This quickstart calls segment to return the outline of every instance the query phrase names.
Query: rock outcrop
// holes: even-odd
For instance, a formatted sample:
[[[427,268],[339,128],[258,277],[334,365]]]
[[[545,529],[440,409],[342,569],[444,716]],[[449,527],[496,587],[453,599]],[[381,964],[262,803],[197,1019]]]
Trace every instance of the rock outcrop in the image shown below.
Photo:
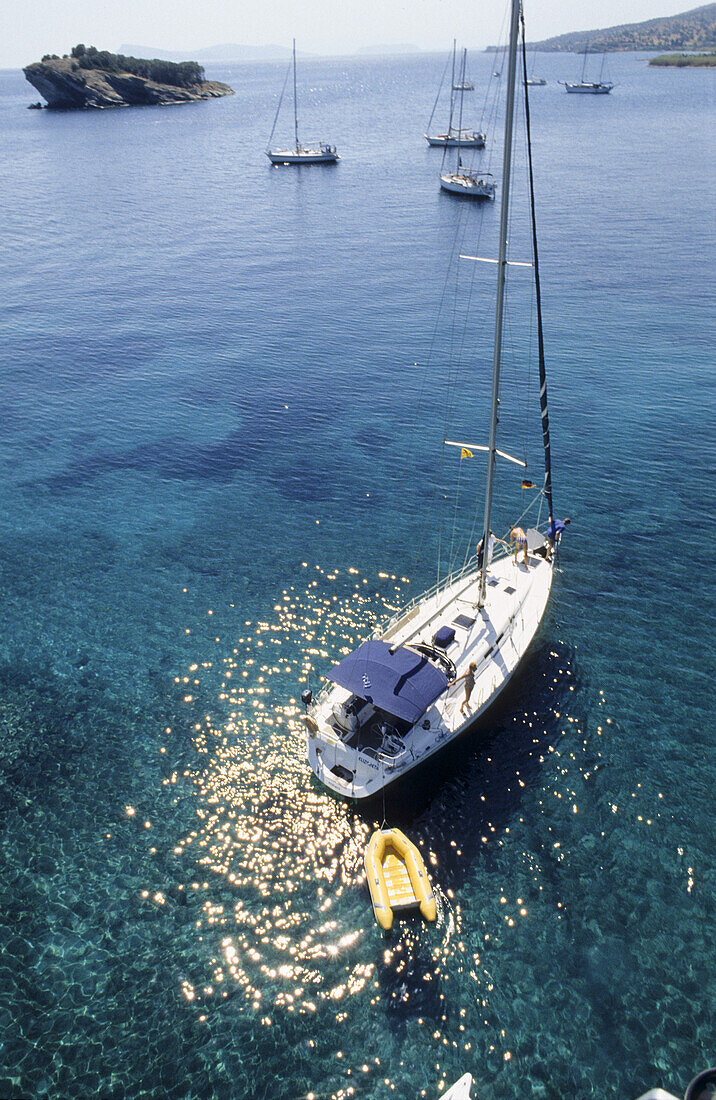
[[[68,57],[33,63],[22,70],[26,78],[44,98],[49,108],[102,108],[128,106],[162,105],[203,100],[233,94],[233,89],[226,84],[214,81],[202,81],[186,86],[160,83],[129,73],[82,68],[75,58]]]

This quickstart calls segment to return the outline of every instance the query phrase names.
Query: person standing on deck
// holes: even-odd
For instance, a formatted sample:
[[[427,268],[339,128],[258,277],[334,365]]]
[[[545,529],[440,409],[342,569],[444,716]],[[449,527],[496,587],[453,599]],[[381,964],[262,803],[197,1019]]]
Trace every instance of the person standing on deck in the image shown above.
[[[507,544],[502,539],[498,539],[490,529],[488,537],[488,548],[487,561],[488,571],[493,558],[494,553],[495,543],[498,542],[508,550]],[[483,554],[483,543],[484,539],[479,540],[476,551],[477,555],[477,564],[478,568],[482,568]]]
[[[527,537],[522,527],[516,526],[511,529],[510,536],[510,543],[514,545],[514,561],[517,565],[518,552],[522,549],[524,556],[524,564],[529,568],[528,545]]]
[[[465,685],[465,696],[461,704],[460,709],[461,716],[465,714],[465,709],[469,704],[470,698],[475,685],[475,674],[477,667],[476,662],[471,662],[468,667],[467,671],[455,680],[455,685],[464,679]]]
[[[565,517],[564,521],[550,519],[547,529],[546,534],[548,542],[548,559],[551,559],[554,548],[560,542],[562,533],[571,522],[569,517]]]

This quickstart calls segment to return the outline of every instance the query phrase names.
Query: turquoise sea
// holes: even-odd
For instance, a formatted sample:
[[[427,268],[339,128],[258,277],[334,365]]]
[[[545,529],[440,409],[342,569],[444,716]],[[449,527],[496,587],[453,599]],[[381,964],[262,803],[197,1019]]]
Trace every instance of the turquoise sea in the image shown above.
[[[0,656],[0,1095],[9,1098],[432,1098],[468,1070],[480,1099],[634,1098],[656,1084],[677,1093],[716,1056],[713,618],[714,350],[713,303],[714,73],[648,68],[645,55],[614,55],[610,97],[569,97],[555,81],[578,77],[579,57],[544,54],[536,66],[550,83],[532,94],[556,510],[571,517],[549,614],[522,673],[487,724],[386,801],[385,816],[422,845],[440,903],[435,926],[405,919],[385,938],[373,918],[362,868],[363,849],[384,808],[346,806],[321,790],[306,767],[298,695],[399,602],[422,590],[461,550],[451,522],[470,516],[484,471],[440,452],[446,424],[478,444],[487,432],[493,268],[450,259],[453,254],[493,255],[500,203],[478,210],[438,192],[439,154],[422,139],[445,55],[390,58],[304,60],[299,69],[301,133],[335,141],[343,158],[334,169],[271,169],[263,153],[285,65],[248,63],[209,72],[236,88],[235,97],[183,107],[85,113],[27,112],[36,95],[19,72],[0,72],[0,289],[1,363]],[[520,349],[535,338],[531,313],[507,325],[502,441],[540,481],[537,385],[522,386]],[[468,66],[477,87],[467,125],[477,124],[497,60],[481,53]],[[512,473],[503,472],[496,521],[503,532],[523,502]],[[500,175],[495,114],[480,163]],[[440,467],[459,494],[455,510],[438,488]],[[511,305],[528,278],[516,268],[510,283]],[[290,138],[290,113],[276,136]]]

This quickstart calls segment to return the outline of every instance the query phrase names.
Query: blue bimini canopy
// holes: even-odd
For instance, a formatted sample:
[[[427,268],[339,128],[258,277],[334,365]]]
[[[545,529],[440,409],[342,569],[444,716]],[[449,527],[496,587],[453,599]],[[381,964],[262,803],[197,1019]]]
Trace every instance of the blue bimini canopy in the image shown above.
[[[399,647],[391,654],[389,643],[381,640],[368,640],[331,670],[327,675],[330,680],[392,715],[413,724],[418,721],[430,705],[448,686],[447,676],[424,656],[406,647]]]

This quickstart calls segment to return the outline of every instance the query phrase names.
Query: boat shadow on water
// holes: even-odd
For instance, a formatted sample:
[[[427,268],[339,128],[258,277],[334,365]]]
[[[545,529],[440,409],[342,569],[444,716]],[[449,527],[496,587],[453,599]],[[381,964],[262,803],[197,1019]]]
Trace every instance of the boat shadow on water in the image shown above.
[[[376,975],[391,1029],[400,1037],[410,1018],[425,1017],[440,1026],[446,1013],[441,960],[434,955],[436,932],[442,939],[453,926],[451,894],[457,895],[472,875],[476,860],[483,859],[486,873],[499,872],[490,843],[483,843],[482,837],[499,837],[519,814],[524,791],[538,783],[543,758],[560,738],[565,714],[569,709],[578,675],[573,651],[564,644],[545,641],[538,644],[505,693],[474,726],[425,765],[385,791],[385,808],[381,796],[346,808],[349,814],[372,830],[384,815],[391,827],[403,829],[412,840],[432,853],[429,868],[438,901],[438,926],[427,926],[417,913],[399,914],[391,930],[383,935],[383,949],[376,957]],[[366,905],[370,904],[368,886],[363,883]]]
[[[476,849],[488,818],[493,826],[506,825],[519,809],[520,791],[519,778],[528,788],[540,768],[540,759],[559,738],[562,719],[556,716],[563,713],[576,678],[575,658],[570,648],[566,644],[540,641],[503,693],[472,727],[434,756],[376,796],[351,805],[350,812],[371,827],[383,819],[409,833],[416,829],[439,845],[444,825],[459,819],[462,856],[473,839]],[[447,828],[445,837],[448,853],[454,829]],[[490,802],[482,802],[480,797],[490,788]]]
[[[422,1017],[436,1022],[444,1017],[445,1009],[441,977],[432,954],[430,942],[422,935],[421,921],[419,917],[412,916],[403,919],[386,937],[386,948],[376,960],[376,974],[390,1027],[399,1037],[405,1031],[408,1019]]]

